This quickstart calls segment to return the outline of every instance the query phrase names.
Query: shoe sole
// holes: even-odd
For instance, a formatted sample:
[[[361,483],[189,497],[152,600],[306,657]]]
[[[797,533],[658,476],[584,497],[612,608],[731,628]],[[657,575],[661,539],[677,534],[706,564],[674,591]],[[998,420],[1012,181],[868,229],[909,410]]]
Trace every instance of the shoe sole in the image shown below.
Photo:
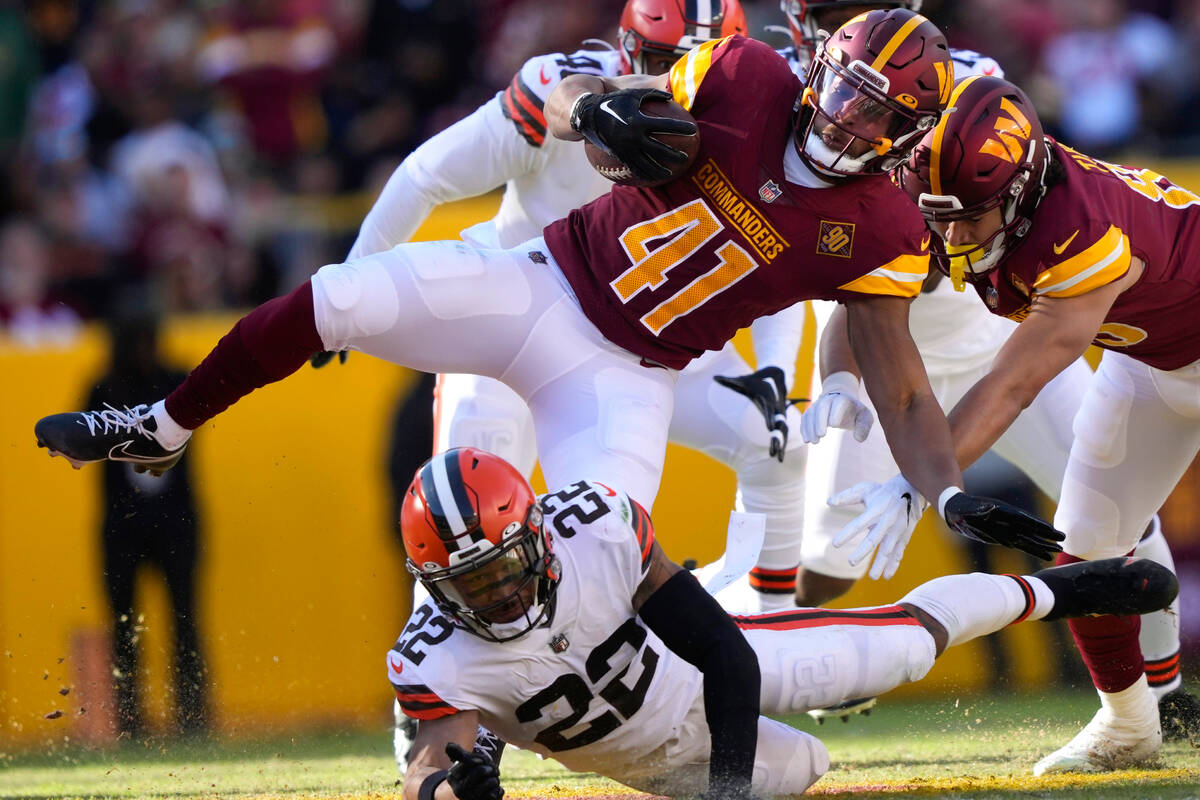
[[[66,460],[74,469],[79,470],[85,465],[99,463],[110,460],[131,464],[135,472],[141,474],[148,473],[155,477],[161,477],[165,472],[176,464],[182,456],[182,451],[171,459],[153,463],[131,461],[126,459],[108,459],[82,460],[74,458],[48,445],[39,437],[37,441],[37,447],[46,449],[50,457],[60,457]]]

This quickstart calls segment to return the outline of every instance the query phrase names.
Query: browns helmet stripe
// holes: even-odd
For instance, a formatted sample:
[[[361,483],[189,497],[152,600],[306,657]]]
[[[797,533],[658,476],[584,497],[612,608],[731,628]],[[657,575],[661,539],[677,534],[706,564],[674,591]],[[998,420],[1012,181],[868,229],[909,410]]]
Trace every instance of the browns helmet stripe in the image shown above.
[[[719,32],[722,19],[721,0],[687,0],[684,8],[685,35],[707,40],[713,38],[715,26]]]
[[[478,514],[465,490],[459,460],[459,451],[451,451],[433,457],[423,469],[420,478],[426,494],[426,505],[448,552],[454,552],[460,549],[459,537],[478,526]],[[472,541],[483,536],[481,532]]]

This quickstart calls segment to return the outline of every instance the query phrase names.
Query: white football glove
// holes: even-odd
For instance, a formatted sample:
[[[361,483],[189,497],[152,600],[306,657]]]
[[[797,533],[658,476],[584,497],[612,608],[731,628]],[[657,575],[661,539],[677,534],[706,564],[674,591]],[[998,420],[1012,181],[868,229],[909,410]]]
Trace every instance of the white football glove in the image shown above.
[[[850,372],[842,371],[830,375],[823,380],[821,393],[803,414],[801,420],[801,432],[804,443],[816,444],[830,428],[852,429],[855,440],[861,442],[866,439],[874,420],[872,411],[859,400],[859,379]]]
[[[833,546],[840,547],[865,534],[848,561],[851,566],[856,565],[875,549],[876,554],[869,573],[872,579],[890,579],[897,570],[906,546],[927,505],[923,498],[901,474],[884,483],[862,482],[829,498],[828,504],[835,507],[863,504],[866,510],[842,528],[834,538]]]

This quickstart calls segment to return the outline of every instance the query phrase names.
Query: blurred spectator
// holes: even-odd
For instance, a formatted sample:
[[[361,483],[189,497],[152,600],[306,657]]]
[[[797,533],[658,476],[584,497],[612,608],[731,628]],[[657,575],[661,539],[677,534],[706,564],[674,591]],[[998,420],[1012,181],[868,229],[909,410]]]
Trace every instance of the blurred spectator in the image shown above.
[[[66,344],[75,336],[79,325],[79,318],[73,310],[55,300],[50,291],[49,248],[43,231],[33,221],[17,218],[7,221],[0,229],[0,325],[7,334],[24,345]]]
[[[1034,95],[1051,132],[1061,136],[1069,144],[1093,155],[1109,155],[1139,138],[1138,145],[1144,145],[1176,107],[1185,80],[1195,80],[1178,68],[1183,61],[1180,43],[1169,25],[1149,14],[1131,12],[1123,0],[1058,0],[1063,30],[1045,45],[1040,70],[1047,80],[1043,91]]]
[[[280,167],[297,154],[316,151],[324,144],[326,132],[322,111],[316,99],[320,78],[336,54],[337,40],[323,18],[325,4],[314,0],[244,0],[226,5],[209,32],[196,60],[199,73],[205,80],[226,89],[248,122],[256,152],[267,162]]]
[[[165,579],[173,611],[174,643],[173,667],[176,733],[202,733],[207,727],[207,681],[196,621],[197,515],[190,484],[190,460],[187,456],[161,478],[135,472],[131,464],[112,462],[104,464],[103,578],[113,616],[112,653],[119,733],[138,739],[146,734],[139,691],[138,644],[142,627],[134,590],[138,570],[151,565],[160,569]],[[162,365],[158,351],[158,322],[148,311],[123,309],[110,325],[113,359],[108,372],[99,379],[88,400],[89,408],[123,408],[133,398],[164,395],[185,376]]]
[[[40,71],[37,54],[18,3],[13,0],[0,1],[0,53],[5,54],[0,60],[0,158],[9,153],[15,146],[23,130],[27,110],[33,87]]]

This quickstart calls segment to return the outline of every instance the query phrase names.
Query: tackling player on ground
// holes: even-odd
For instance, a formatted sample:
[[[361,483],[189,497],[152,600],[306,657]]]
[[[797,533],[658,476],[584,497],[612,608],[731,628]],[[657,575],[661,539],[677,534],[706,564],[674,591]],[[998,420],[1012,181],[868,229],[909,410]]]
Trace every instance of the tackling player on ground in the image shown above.
[[[647,512],[631,497],[603,483],[583,480],[538,499],[517,469],[490,453],[464,447],[436,455],[417,474],[404,499],[401,522],[409,569],[429,591],[387,657],[388,676],[404,711],[421,721],[403,785],[404,800],[498,800],[503,792],[498,768],[487,752],[472,752],[480,723],[517,745],[582,772],[597,772],[642,791],[673,796],[702,794],[712,800],[795,795],[808,789],[829,767],[829,754],[818,739],[760,714],[794,713],[919,680],[945,648],[1020,621],[1114,611],[1139,613],[1166,605],[1177,593],[1177,580],[1166,568],[1142,559],[1118,559],[1052,568],[1028,576],[958,575],[939,578],[918,587],[894,605],[852,610],[797,609],[754,616],[729,617],[692,576],[664,555]]]

